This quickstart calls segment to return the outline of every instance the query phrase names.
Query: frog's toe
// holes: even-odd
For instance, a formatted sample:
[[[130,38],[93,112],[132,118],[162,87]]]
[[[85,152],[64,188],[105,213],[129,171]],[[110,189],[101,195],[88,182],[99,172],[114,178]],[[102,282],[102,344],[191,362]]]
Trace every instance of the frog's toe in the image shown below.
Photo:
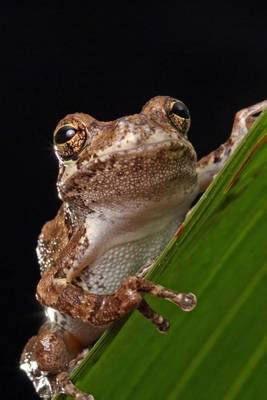
[[[57,385],[56,389],[57,393],[60,393],[68,395],[72,397],[73,399],[78,400],[95,400],[93,396],[90,394],[85,393],[80,390],[76,387],[74,385],[71,381],[68,373],[67,372],[63,372],[59,374],[58,374],[56,378],[56,385]]]

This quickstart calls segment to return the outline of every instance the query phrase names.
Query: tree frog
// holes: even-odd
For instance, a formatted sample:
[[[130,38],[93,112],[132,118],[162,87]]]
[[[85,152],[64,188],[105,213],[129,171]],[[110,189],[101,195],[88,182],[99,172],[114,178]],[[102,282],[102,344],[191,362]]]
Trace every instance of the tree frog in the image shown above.
[[[67,393],[77,400],[93,400],[93,395],[81,392],[70,381],[69,372],[81,357],[82,351],[92,345],[110,324],[132,310],[136,309],[155,324],[160,331],[166,331],[169,326],[168,321],[152,309],[142,295],[147,293],[170,301],[185,311],[190,311],[196,306],[196,296],[191,293],[178,293],[147,280],[145,274],[149,268],[149,261],[157,257],[184,219],[194,199],[207,187],[244,136],[258,113],[267,108],[267,100],[237,113],[230,138],[218,148],[198,161],[195,151],[187,136],[190,125],[190,114],[186,105],[177,99],[165,96],[156,96],[146,103],[140,113],[120,118],[110,122],[99,121],[87,114],[77,113],[68,115],[59,122],[54,133],[54,149],[59,162],[59,171],[57,187],[62,204],[55,218],[44,225],[39,237],[37,251],[41,272],[41,278],[37,287],[37,298],[45,309],[47,320],[36,335],[28,341],[21,357],[21,367],[27,374],[41,397],[47,398],[56,393]]]

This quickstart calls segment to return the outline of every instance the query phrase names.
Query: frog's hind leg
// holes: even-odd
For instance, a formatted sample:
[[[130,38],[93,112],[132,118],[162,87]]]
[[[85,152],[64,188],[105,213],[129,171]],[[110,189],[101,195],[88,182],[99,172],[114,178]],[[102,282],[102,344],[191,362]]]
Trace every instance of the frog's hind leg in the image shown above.
[[[206,156],[200,159],[197,164],[197,172],[198,176],[199,192],[203,192],[208,186],[212,181],[214,177],[221,169],[230,156],[246,134],[253,123],[258,116],[262,111],[267,110],[267,99],[261,102],[247,108],[243,109],[236,113],[231,134],[228,140],[223,144],[215,150]]]
[[[93,400],[92,396],[82,392],[74,386],[69,377],[69,362],[80,352],[81,347],[75,338],[68,332],[56,324],[45,323],[40,329],[37,335],[31,338],[26,345],[23,351],[20,362],[20,368],[25,371],[32,382],[38,395],[43,398],[48,399],[53,395],[58,393],[62,393],[70,395],[76,400]]]
[[[69,375],[67,372],[61,372],[63,373],[59,373],[56,377],[56,383],[57,393],[60,393],[68,395],[73,397],[73,399],[78,400],[94,400],[94,398],[92,395],[82,392],[76,388],[70,380]]]

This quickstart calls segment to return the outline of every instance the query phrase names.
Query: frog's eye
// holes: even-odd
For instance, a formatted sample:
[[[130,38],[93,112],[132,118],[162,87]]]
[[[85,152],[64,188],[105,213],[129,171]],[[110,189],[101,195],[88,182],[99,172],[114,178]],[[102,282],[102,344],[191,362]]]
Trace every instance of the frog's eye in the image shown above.
[[[55,144],[62,144],[67,142],[76,134],[77,130],[72,127],[68,126],[64,126],[66,127],[61,128],[56,132],[54,140],[55,142]]]
[[[188,109],[186,105],[182,102],[178,100],[174,99],[172,99],[169,103],[167,109],[167,114],[173,125],[184,135],[186,135],[190,126],[190,114]]]
[[[54,137],[54,144],[56,153],[60,159],[65,160],[76,159],[79,154],[83,148],[86,141],[87,135],[85,129],[77,129],[69,125],[67,125],[60,128],[55,132]]]

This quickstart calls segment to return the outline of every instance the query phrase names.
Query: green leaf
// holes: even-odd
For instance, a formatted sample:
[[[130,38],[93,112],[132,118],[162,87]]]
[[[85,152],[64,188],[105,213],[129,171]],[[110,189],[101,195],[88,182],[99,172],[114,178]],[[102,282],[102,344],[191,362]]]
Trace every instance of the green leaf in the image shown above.
[[[172,326],[167,334],[160,334],[152,324],[135,311],[130,317],[116,323],[96,344],[86,359],[73,375],[73,379],[77,386],[93,394],[97,400],[155,399],[174,400],[229,400],[238,399],[246,400],[267,398],[267,386],[267,112],[257,120],[249,134],[211,186],[202,197],[186,222],[182,233],[169,244],[150,275],[151,279],[177,291],[192,292],[198,296],[198,307],[191,313],[184,313],[168,302],[148,296],[148,300],[152,307],[170,320]]]

